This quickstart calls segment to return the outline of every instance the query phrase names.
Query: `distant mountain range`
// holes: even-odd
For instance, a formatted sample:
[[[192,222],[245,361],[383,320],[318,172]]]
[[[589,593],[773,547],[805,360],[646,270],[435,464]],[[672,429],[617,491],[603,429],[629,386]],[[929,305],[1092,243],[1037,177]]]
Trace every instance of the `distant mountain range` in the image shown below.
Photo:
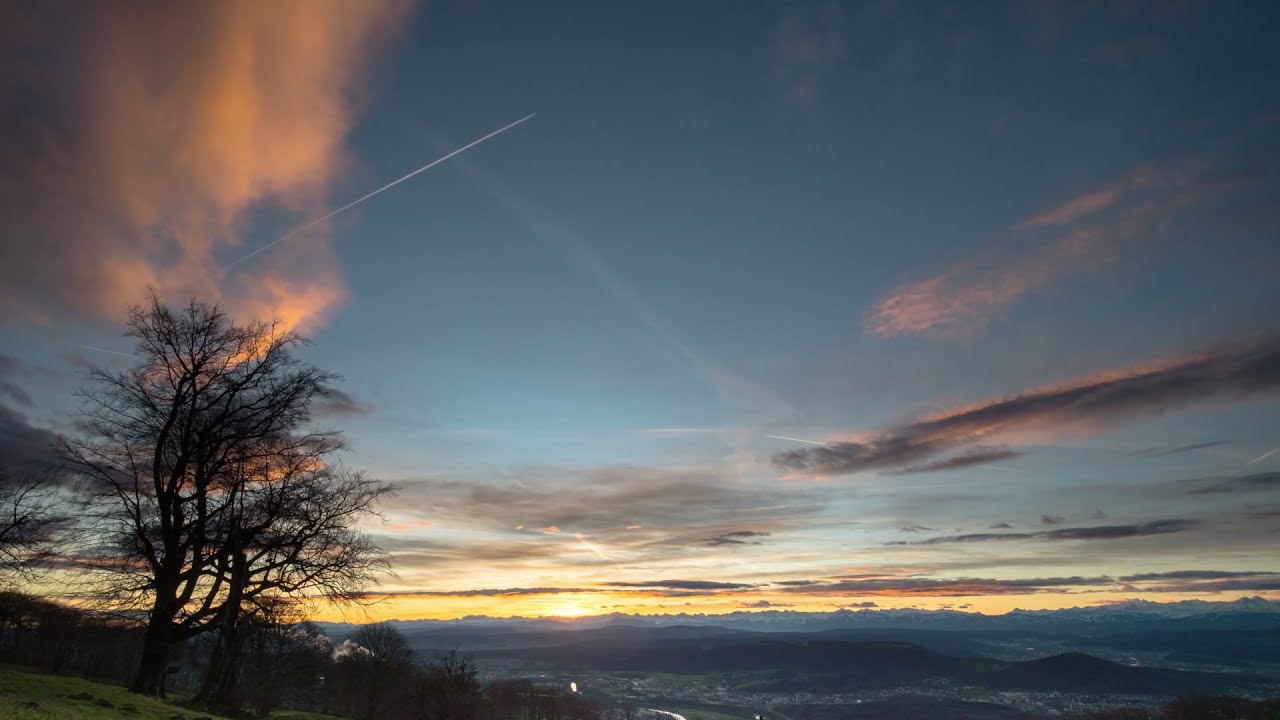
[[[952,630],[1100,631],[1111,625],[1128,633],[1150,626],[1166,626],[1174,620],[1178,629],[1280,629],[1280,603],[1252,596],[1226,603],[1195,600],[1167,603],[1134,600],[1111,604],[1053,610],[1016,610],[999,615],[949,610],[889,609],[838,610],[831,612],[804,612],[784,610],[744,611],[722,614],[633,615],[618,613],[576,618],[544,617],[540,618],[472,616],[454,620],[391,620],[401,630],[467,628],[472,632],[497,629],[516,632],[565,630],[572,631],[623,624],[636,627],[702,626],[759,632],[804,632],[860,628]],[[354,625],[342,623],[320,623],[327,630],[338,635],[346,635]]]

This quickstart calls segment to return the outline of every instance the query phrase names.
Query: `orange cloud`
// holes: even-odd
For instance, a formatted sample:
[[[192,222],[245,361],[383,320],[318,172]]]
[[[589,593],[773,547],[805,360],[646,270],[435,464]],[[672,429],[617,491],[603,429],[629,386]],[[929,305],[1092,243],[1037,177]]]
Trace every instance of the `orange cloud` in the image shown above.
[[[392,32],[408,6],[405,0],[377,0],[355,4],[318,0],[258,2],[229,0],[206,4],[155,4],[84,8],[70,37],[60,32],[56,12],[39,13],[25,29],[22,51],[59,62],[10,63],[1,80],[6,91],[20,91],[32,99],[0,157],[0,208],[24,242],[6,243],[0,262],[0,306],[10,318],[48,324],[67,316],[118,316],[126,303],[138,301],[149,284],[163,294],[223,301],[237,317],[278,318],[291,327],[314,327],[346,294],[323,230],[228,273],[226,261],[243,252],[245,231],[261,210],[280,207],[296,218],[324,210],[332,181],[348,163],[343,144],[359,108],[361,83],[374,50]]]
[[[1194,178],[1179,170],[1142,165],[1100,188],[1075,196],[1015,226],[998,247],[958,262],[931,277],[899,286],[876,303],[866,314],[863,325],[868,333],[883,337],[921,335],[944,338],[971,337],[982,332],[993,317],[1019,299],[1061,279],[1114,259],[1115,253],[1156,236],[1173,213],[1202,200],[1223,187],[1212,180]]]

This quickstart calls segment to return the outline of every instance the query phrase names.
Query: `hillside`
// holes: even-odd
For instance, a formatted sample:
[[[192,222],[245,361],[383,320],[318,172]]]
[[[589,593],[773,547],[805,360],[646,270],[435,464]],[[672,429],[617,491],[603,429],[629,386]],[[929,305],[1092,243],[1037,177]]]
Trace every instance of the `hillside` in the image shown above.
[[[1175,695],[1187,692],[1221,693],[1235,682],[1248,682],[1235,676],[1222,676],[1203,673],[1126,666],[1080,653],[1065,653],[1059,655],[1021,663],[1013,663],[993,673],[987,682],[992,687],[1010,689],[1089,693],[1122,693]]]
[[[217,720],[212,716],[173,704],[131,694],[123,688],[71,677],[0,668],[0,719],[13,720]],[[328,720],[330,716],[284,711],[272,715],[274,720]]]

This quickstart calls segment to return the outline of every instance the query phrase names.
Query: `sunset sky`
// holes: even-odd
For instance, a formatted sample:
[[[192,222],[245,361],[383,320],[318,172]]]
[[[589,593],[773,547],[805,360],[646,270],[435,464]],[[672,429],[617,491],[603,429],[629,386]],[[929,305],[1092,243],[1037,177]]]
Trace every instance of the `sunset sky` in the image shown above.
[[[0,25],[0,455],[16,467],[40,462],[54,433],[74,431],[75,390],[87,365],[127,366],[123,313],[152,287],[166,299],[221,301],[237,319],[278,319],[314,340],[304,357],[345,377],[316,420],[348,432],[347,462],[402,486],[373,531],[396,565],[371,616],[397,618],[917,606],[998,612],[1117,601],[1280,597],[1280,111],[1280,4],[1257,2],[565,2],[287,2],[6,4]],[[246,258],[289,231],[532,112],[536,116],[347,211]]]

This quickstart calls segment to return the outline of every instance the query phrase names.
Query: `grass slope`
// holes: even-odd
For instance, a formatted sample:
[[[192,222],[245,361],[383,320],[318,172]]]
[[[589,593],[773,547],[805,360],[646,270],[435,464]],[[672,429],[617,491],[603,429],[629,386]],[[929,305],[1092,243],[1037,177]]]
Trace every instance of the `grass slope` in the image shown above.
[[[72,677],[35,673],[0,667],[0,719],[13,720],[222,720],[217,717],[169,703],[132,694],[123,688]],[[327,715],[283,711],[273,714],[273,720],[333,720]]]

